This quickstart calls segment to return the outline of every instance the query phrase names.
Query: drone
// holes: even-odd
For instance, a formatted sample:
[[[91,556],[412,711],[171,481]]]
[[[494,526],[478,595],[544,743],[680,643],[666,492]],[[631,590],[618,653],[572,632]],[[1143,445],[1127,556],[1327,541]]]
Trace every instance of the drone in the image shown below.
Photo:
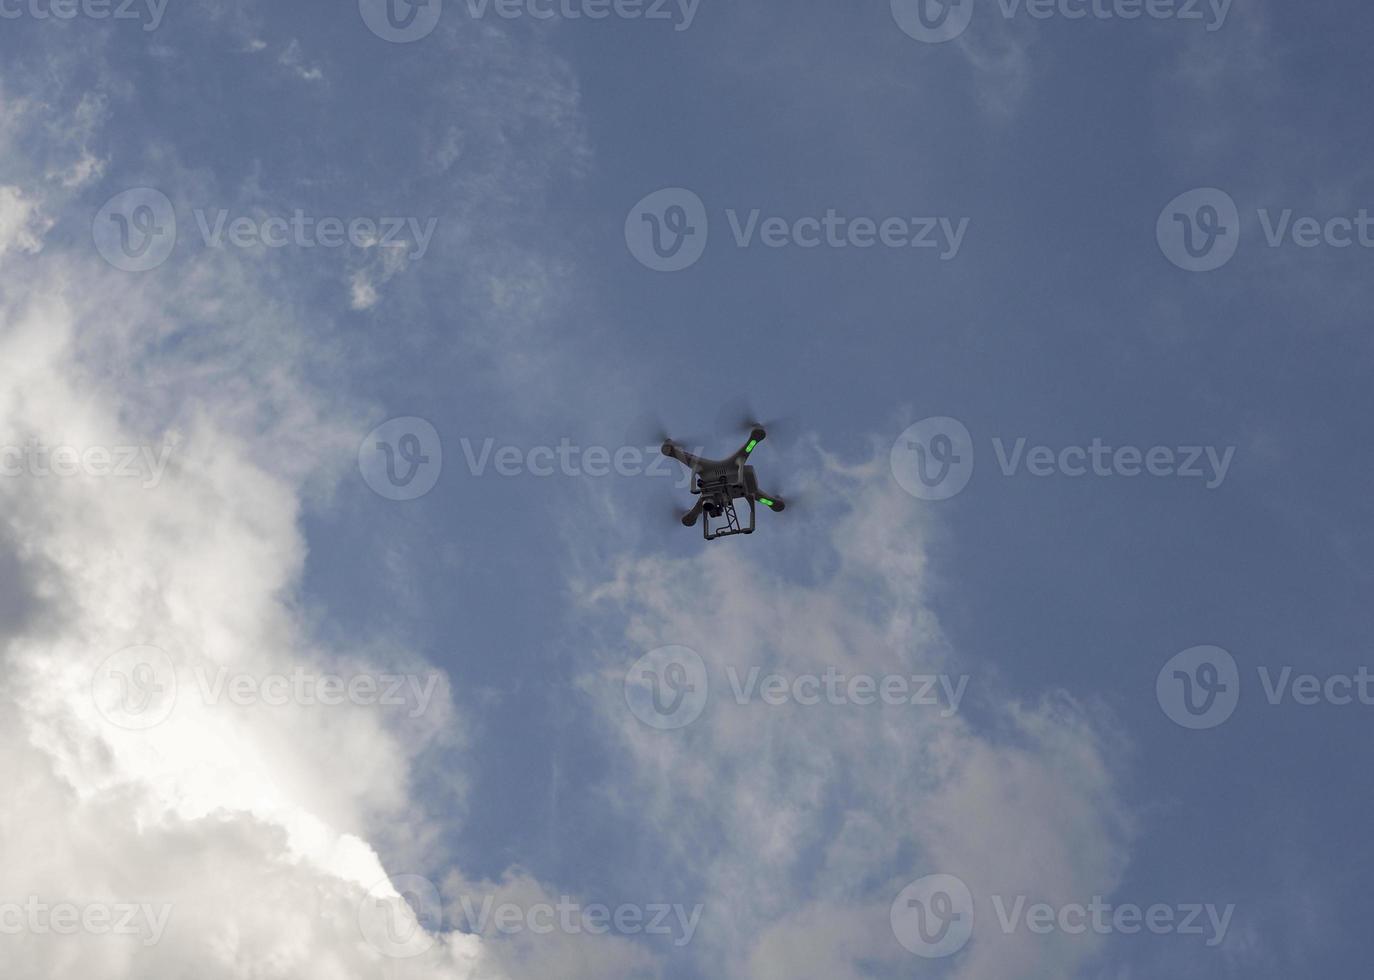
[[[756,504],[760,504],[775,512],[784,511],[785,503],[780,497],[760,492],[753,466],[747,465],[748,457],[767,436],[762,425],[754,424],[746,443],[728,458],[721,460],[704,459],[689,452],[670,438],[662,442],[661,453],[685,465],[692,474],[692,493],[699,497],[693,507],[680,518],[685,527],[694,527],[704,514],[703,533],[707,541],[737,534],[752,534],[756,526]],[[740,498],[748,503],[748,524],[744,524],[737,513],[735,502]]]

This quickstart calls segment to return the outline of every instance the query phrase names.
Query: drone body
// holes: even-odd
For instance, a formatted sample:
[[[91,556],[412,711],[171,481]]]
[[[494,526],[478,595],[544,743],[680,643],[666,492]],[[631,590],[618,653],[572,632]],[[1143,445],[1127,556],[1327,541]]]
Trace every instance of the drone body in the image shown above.
[[[756,504],[761,504],[776,512],[784,511],[785,503],[781,498],[760,492],[753,467],[747,464],[748,457],[766,437],[766,430],[755,424],[746,443],[730,457],[722,460],[705,459],[687,451],[671,439],[665,440],[660,451],[686,466],[692,473],[692,492],[698,496],[696,503],[681,519],[683,526],[692,527],[704,516],[703,533],[706,540],[738,534],[751,534],[755,529]],[[748,506],[748,525],[740,520],[734,501],[744,499]]]

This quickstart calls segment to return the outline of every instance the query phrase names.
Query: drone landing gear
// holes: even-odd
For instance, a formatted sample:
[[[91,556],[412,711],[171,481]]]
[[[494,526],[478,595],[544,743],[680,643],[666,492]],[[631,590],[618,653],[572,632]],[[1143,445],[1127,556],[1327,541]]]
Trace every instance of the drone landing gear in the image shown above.
[[[709,541],[717,538],[739,534],[751,534],[755,529],[755,505],[752,499],[748,500],[749,512],[748,526],[742,524],[732,499],[726,498],[723,503],[715,507],[707,508],[707,516],[703,526],[704,538]],[[716,522],[713,527],[713,516]]]

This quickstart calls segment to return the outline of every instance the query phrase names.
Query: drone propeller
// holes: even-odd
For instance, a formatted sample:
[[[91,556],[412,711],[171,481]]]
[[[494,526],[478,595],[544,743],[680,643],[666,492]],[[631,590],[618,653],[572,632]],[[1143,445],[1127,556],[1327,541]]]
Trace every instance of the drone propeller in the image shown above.
[[[671,434],[661,420],[654,416],[648,416],[628,425],[625,431],[625,445],[641,450],[650,448],[657,450],[670,444],[690,453],[703,454],[710,443],[693,436],[675,435]]]
[[[680,531],[686,521],[685,519],[691,512],[684,509],[683,503],[671,498],[654,495],[638,504],[637,513],[641,520],[650,526],[665,529],[676,528]]]
[[[786,485],[770,487],[777,492],[775,496],[766,497],[760,496],[759,503],[765,506],[770,506],[770,502],[782,504],[789,511],[801,510],[806,511],[810,510],[814,494],[811,487],[804,487],[799,490],[788,492]],[[781,511],[784,507],[771,507],[776,511]]]
[[[678,519],[683,526],[692,527],[696,525],[702,514],[705,506],[705,501],[699,497],[693,507],[687,512],[678,515]],[[677,510],[673,511],[677,516]]]
[[[725,430],[748,432],[757,428],[763,428],[772,436],[785,435],[790,426],[790,418],[785,416],[765,418],[759,413],[744,399],[736,399],[726,404],[717,416],[717,427]]]
[[[626,425],[624,436],[624,444],[628,446],[645,447],[659,445],[669,438],[667,427],[657,415],[651,413],[633,420]]]

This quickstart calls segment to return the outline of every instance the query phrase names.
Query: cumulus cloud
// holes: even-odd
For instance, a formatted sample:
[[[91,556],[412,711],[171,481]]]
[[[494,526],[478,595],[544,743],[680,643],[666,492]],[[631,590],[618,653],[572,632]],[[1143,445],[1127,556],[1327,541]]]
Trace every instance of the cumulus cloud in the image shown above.
[[[78,196],[97,168],[82,165],[100,111],[89,101],[19,99],[1,127],[18,183],[0,190],[0,459],[0,574],[6,593],[0,655],[0,765],[8,788],[0,807],[0,893],[6,976],[64,978],[291,976],[295,978],[388,977],[501,978],[478,938],[415,920],[372,841],[428,841],[430,819],[412,797],[417,760],[426,750],[456,747],[462,736],[441,675],[404,647],[361,639],[345,650],[318,641],[299,588],[307,550],[298,525],[304,505],[330,489],[355,451],[361,409],[315,385],[294,297],[246,256],[203,252],[161,276],[136,277],[105,266],[88,244],[44,246],[52,214],[87,223],[95,209]],[[221,681],[396,675],[432,679],[422,710],[304,698],[235,698]],[[416,956],[396,957],[369,937],[369,915],[431,939]],[[169,156],[163,167],[170,191],[189,180]]]
[[[448,737],[454,720],[442,696],[423,715],[366,705],[237,702],[215,687],[216,677],[424,672],[425,666],[401,649],[325,650],[314,641],[296,603],[305,550],[297,525],[307,476],[352,445],[348,432],[300,392],[284,398],[268,423],[235,410],[233,385],[192,396],[182,380],[165,417],[139,402],[151,375],[215,368],[152,357],[155,335],[138,329],[159,313],[146,296],[78,260],[63,270],[51,251],[43,270],[24,269],[34,286],[0,308],[0,427],[7,450],[3,497],[6,578],[23,605],[7,622],[0,689],[5,727],[0,752],[11,789],[0,806],[0,838],[6,858],[0,891],[13,900],[166,909],[136,935],[83,934],[67,943],[30,919],[6,941],[6,969],[21,977],[290,976],[479,976],[480,942],[447,934],[422,958],[389,960],[365,941],[358,917],[374,885],[407,916],[367,835],[379,823],[402,827],[414,819],[408,778],[417,752]],[[142,446],[168,450],[160,480],[128,479],[93,465],[87,451]],[[165,700],[149,728],[110,708],[110,685],[141,685],[135,666],[156,665],[151,685]],[[112,360],[141,366],[114,379],[82,356],[89,349],[111,350],[103,329],[131,348]],[[302,450],[287,467],[263,467],[257,460],[280,459],[283,418],[299,430],[287,441]],[[98,300],[69,298],[78,270],[88,284],[109,287]],[[57,446],[82,453],[82,465],[59,470]],[[111,661],[111,654],[135,646],[165,654]]]
[[[262,256],[247,250],[205,249],[184,238],[163,267],[137,275],[111,269],[92,249],[88,224],[103,200],[136,183],[153,182],[180,210],[228,200],[247,211],[291,199],[294,184],[186,165],[162,118],[141,118],[122,70],[107,59],[105,34],[56,51],[36,50],[4,76],[0,139],[8,164],[0,199],[0,505],[0,768],[10,788],[0,806],[0,914],[7,976],[65,978],[259,977],[502,980],[511,976],[656,976],[656,970],[635,943],[582,933],[547,941],[462,927],[447,904],[436,917],[411,872],[464,881],[434,845],[444,831],[420,782],[461,787],[465,728],[449,699],[447,678],[398,640],[324,641],[302,579],[308,559],[301,518],[312,507],[327,507],[376,409],[339,392],[348,373],[315,290],[341,276],[332,256]],[[461,274],[467,312],[523,318],[529,289],[546,275],[536,254],[511,243],[501,211],[523,203],[514,189],[532,175],[546,183],[561,153],[533,134],[513,145],[502,129],[515,119],[549,127],[555,148],[576,135],[575,108],[538,79],[563,80],[562,69],[492,36],[500,99],[475,89],[464,59],[442,58],[455,72],[441,125],[421,125],[415,145],[426,179],[448,185],[454,159],[423,144],[433,131],[464,157],[460,184],[443,200],[461,229],[483,231],[493,254],[460,252],[440,278]],[[410,677],[421,697],[396,706],[233,697],[236,679]],[[349,306],[370,307],[405,264],[394,250],[370,248],[351,271]],[[209,2],[192,13],[246,44],[261,33],[258,10]],[[127,918],[128,929],[53,930],[57,908]],[[528,874],[514,871],[489,888],[524,901],[551,894]],[[310,79],[315,66],[292,46],[283,63]],[[108,100],[73,82],[84,72],[103,79]],[[114,121],[141,131],[136,147],[111,135]],[[172,65],[189,53],[163,47],[154,56]],[[59,222],[74,234],[44,239]]]

